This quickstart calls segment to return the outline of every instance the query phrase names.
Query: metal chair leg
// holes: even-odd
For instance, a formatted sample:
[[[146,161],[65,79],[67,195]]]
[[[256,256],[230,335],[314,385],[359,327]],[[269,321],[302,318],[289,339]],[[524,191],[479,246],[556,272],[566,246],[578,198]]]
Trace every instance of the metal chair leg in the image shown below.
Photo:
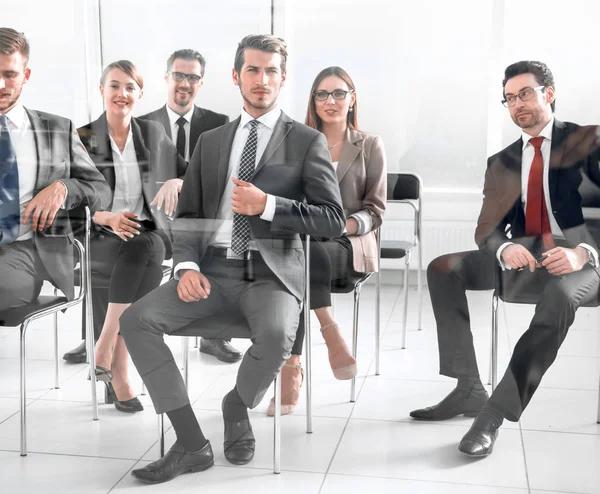
[[[199,336],[195,337],[195,343],[194,348],[199,348],[199,337],[197,337]]]
[[[182,343],[183,363],[183,368],[184,374],[183,376],[186,390],[189,394],[189,344],[191,337],[183,337]]]
[[[354,359],[357,359],[357,346],[358,330],[359,312],[359,308],[360,294],[362,286],[359,284],[355,286],[354,295],[354,314],[353,327],[352,350],[352,355]],[[356,377],[353,377],[351,381],[351,393],[350,402],[356,402]]]
[[[492,318],[491,363],[491,379],[492,393],[495,389],[497,384],[497,374],[498,346],[498,296],[494,294],[492,302]]]
[[[275,378],[274,385],[275,390],[274,395],[275,408],[274,415],[274,441],[273,466],[274,474],[280,474],[281,470],[281,373]]]
[[[380,312],[381,304],[380,296],[381,286],[381,268],[376,274],[377,278],[376,285],[376,311],[375,334],[375,357],[376,361],[375,370],[375,375],[380,375],[380,346],[381,342],[380,325],[380,320],[381,316]]]
[[[418,266],[418,289],[417,287],[418,293],[418,323],[417,328],[419,331],[423,329],[422,322],[422,308],[423,302],[422,297],[423,299],[422,280],[422,247],[420,237],[418,240],[418,255],[419,259]]]
[[[402,344],[401,348],[406,350],[407,336],[407,327],[408,305],[409,280],[410,262],[411,252],[407,252],[405,259],[404,284],[404,301],[403,316],[402,339]]]
[[[93,319],[92,293],[91,278],[91,271],[90,240],[89,234],[85,236],[84,244],[85,268],[81,267],[81,279],[82,287],[85,287],[85,293],[83,301],[85,309],[87,357],[90,365],[90,380],[92,400],[93,416],[93,420],[99,420],[98,411],[98,405],[95,374],[96,365],[95,356],[95,345]],[[89,210],[86,209],[87,219],[86,224],[90,224]]]
[[[309,435],[313,432],[312,427],[312,356],[310,314],[310,284],[305,282],[305,295],[303,303],[304,315],[305,343],[305,375],[306,397],[306,431]],[[305,280],[310,280],[310,236],[307,235],[305,242]]]
[[[142,395],[146,395],[146,387],[144,382],[142,380],[142,388],[140,394]]]
[[[21,435],[20,456],[27,456],[27,439],[26,416],[26,351],[25,340],[27,327],[29,323],[29,319],[25,319],[21,325],[20,334],[20,401]]]
[[[164,438],[165,440],[164,418],[164,413],[163,415],[162,413],[157,415],[158,419],[158,436],[159,448],[159,452],[161,459],[164,455],[165,451],[165,445]]]
[[[60,388],[59,363],[59,352],[58,329],[58,313],[54,312],[53,316],[54,322],[54,359],[55,381],[55,390]]]
[[[599,384],[599,389],[598,406],[597,423],[600,424],[600,386]]]

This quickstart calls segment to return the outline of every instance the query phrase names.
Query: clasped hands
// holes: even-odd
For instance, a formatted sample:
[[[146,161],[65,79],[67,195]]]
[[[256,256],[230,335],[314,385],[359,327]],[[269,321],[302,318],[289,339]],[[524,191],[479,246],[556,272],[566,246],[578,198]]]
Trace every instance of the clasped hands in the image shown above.
[[[561,247],[556,247],[547,251],[542,254],[543,258],[542,262],[536,262],[536,260],[527,248],[519,244],[510,244],[502,250],[501,257],[504,262],[513,269],[519,269],[529,267],[530,272],[534,272],[535,269],[544,268],[551,274],[557,276],[562,275],[581,270],[589,259],[589,254],[587,250],[580,246],[573,249]]]

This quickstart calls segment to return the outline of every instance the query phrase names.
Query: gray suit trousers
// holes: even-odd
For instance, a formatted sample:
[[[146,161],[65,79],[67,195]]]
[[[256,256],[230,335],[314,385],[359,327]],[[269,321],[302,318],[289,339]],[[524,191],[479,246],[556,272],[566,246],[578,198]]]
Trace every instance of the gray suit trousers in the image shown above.
[[[236,384],[239,394],[249,408],[256,407],[288,358],[293,345],[301,308],[301,304],[272,273],[260,258],[255,260],[255,282],[244,281],[244,262],[210,257],[202,261],[201,270],[211,283],[211,290],[207,299],[191,303],[182,302],[178,297],[176,280],[169,281],[133,304],[120,318],[120,330],[136,367],[146,385],[157,413],[163,413],[183,407],[190,402],[181,374],[170,350],[164,341],[164,334],[207,335],[211,337],[228,337],[227,322],[236,329],[235,336],[239,335],[239,323],[246,321],[252,342],[239,367]],[[214,320],[220,321],[222,330],[214,332]],[[194,322],[194,330],[184,328]]]

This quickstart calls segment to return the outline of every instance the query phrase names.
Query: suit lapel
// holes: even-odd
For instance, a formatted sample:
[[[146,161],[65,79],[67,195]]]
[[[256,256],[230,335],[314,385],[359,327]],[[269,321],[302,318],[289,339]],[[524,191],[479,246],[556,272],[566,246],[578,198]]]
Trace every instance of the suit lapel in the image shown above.
[[[238,118],[226,125],[222,133],[219,152],[219,162],[216,171],[216,177],[212,177],[208,180],[203,182],[203,197],[206,197],[205,205],[211,208],[209,217],[216,217],[217,211],[219,210],[228,178],[230,155],[235,134],[240,122],[240,116]],[[203,172],[213,169],[210,164],[205,164],[206,168],[203,167]],[[214,183],[216,178],[216,188]]]
[[[277,150],[291,130],[293,122],[286,114],[282,112],[275,126],[271,137],[259,162],[255,168],[253,175],[253,178],[271,157],[276,150]]]
[[[32,128],[35,142],[38,161],[37,177],[35,189],[39,190],[43,188],[48,184],[50,180],[52,160],[51,161],[52,151],[52,143],[49,125],[49,121],[38,116],[34,113],[25,108],[26,113],[30,121]]]
[[[359,133],[349,128],[345,137],[336,172],[338,183],[340,183],[345,175],[348,171],[361,151],[361,147],[356,145],[358,143],[363,140]]]
[[[167,111],[166,105],[160,109],[160,110],[158,114],[158,119],[163,126],[165,130],[168,137],[172,139],[171,129],[171,125],[169,117]]]
[[[562,122],[555,119],[552,134],[550,160],[548,176],[549,178],[549,184],[548,182],[551,204],[557,204],[556,199],[557,189],[563,162],[563,155],[568,136],[566,125]]]
[[[91,149],[90,154],[98,169],[105,178],[111,189],[114,192],[116,184],[116,179],[115,175],[113,158],[106,117],[106,113],[103,113],[98,119],[90,124],[91,129],[91,133],[89,137],[89,146]]]
[[[201,108],[195,106],[191,121],[190,135],[190,139],[189,143],[190,149],[189,154],[192,155],[196,144],[199,137],[203,130],[202,125],[202,119],[204,112]]]

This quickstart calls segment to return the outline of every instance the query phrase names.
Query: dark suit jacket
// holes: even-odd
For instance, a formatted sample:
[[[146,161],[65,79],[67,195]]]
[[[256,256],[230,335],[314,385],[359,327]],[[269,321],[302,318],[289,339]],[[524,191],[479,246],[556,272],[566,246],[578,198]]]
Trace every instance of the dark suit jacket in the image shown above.
[[[189,151],[191,158],[199,137],[202,133],[221,126],[229,122],[229,116],[217,113],[210,110],[198,107],[194,105],[194,110],[191,121]],[[171,125],[165,104],[159,109],[138,118],[159,122],[164,128],[167,135],[173,140],[175,140],[171,134]]]
[[[555,120],[552,135],[549,174],[549,187],[552,212],[570,247],[574,247],[581,243],[586,243],[598,250],[596,243],[584,219],[579,188],[584,173],[595,185],[600,185],[600,177],[599,126],[582,126],[572,123]],[[495,255],[499,247],[508,240],[524,244],[531,252],[540,247],[539,240],[526,237],[525,230],[525,218],[521,194],[521,176],[522,138],[495,155],[489,158],[485,178],[483,203],[475,235],[475,240],[479,248]]]
[[[345,137],[336,173],[338,180],[345,213],[348,216],[363,210],[368,212],[372,220],[372,230],[363,235],[348,236],[352,246],[354,270],[360,273],[374,272],[378,271],[378,254],[375,230],[381,226],[386,205],[387,187],[387,175],[386,156],[381,138],[353,129],[349,128]]]
[[[169,221],[164,214],[149,206],[163,183],[167,180],[183,176],[186,168],[185,160],[179,156],[175,147],[160,125],[154,122],[132,118],[131,123],[133,142],[141,176],[145,209],[152,219],[149,223],[149,228],[156,230],[163,240],[167,251],[166,258],[171,258],[170,229]],[[115,175],[112,151],[105,112],[97,120],[77,129],[82,141],[90,156],[108,183],[113,193],[115,189]],[[112,204],[112,193],[111,202],[102,210],[109,210]]]
[[[81,142],[72,122],[66,118],[26,108],[26,112],[33,129],[38,160],[38,173],[33,196],[55,181],[60,180],[65,184],[68,190],[64,208],[58,211],[53,225],[48,229],[41,232],[34,232],[33,241],[39,255],[52,282],[71,300],[74,296],[74,264],[73,251],[67,238],[72,238],[73,234],[68,212],[74,208],[86,206],[95,209],[106,208],[110,202],[111,194],[108,185],[91,160]]]
[[[304,293],[304,256],[300,233],[328,237],[338,237],[342,234],[345,222],[337,180],[330,160],[325,137],[319,132],[291,119],[282,113],[251,179],[252,183],[266,193],[276,196],[276,211],[272,222],[265,221],[256,216],[248,216],[251,234],[265,262],[291,293],[301,301]],[[200,265],[211,237],[218,224],[216,219],[228,177],[231,147],[240,118],[228,124],[202,134],[191,159],[180,196],[173,230],[174,244],[174,266],[188,260]]]

